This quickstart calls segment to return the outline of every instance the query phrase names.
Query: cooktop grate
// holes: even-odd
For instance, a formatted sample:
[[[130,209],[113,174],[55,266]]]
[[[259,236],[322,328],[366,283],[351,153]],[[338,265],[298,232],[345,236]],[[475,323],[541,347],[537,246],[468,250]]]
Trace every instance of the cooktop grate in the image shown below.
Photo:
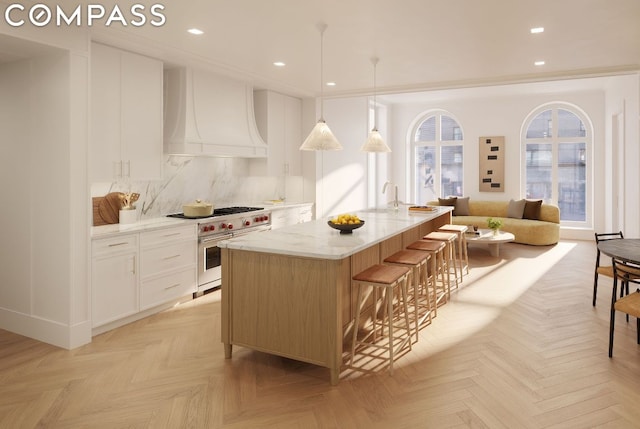
[[[167,215],[167,217],[179,218],[188,219],[200,219],[226,215],[243,213],[260,210],[264,209],[259,207],[255,207],[233,206],[235,207],[218,208],[214,210],[212,215],[193,217],[189,217],[184,215],[184,213],[176,213]]]

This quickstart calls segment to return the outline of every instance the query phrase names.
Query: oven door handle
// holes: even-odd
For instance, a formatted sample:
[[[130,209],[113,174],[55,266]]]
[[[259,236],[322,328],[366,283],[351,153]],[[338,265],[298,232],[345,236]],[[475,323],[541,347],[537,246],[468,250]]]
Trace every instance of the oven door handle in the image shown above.
[[[221,241],[232,238],[233,234],[231,233],[227,233],[229,234],[220,235],[213,237],[209,237],[201,238],[200,241],[201,244],[217,241]]]

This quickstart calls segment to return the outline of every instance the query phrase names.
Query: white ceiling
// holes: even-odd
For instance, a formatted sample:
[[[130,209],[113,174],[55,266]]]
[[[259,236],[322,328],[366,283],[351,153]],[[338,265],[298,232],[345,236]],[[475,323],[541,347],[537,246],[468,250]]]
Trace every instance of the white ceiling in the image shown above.
[[[160,3],[165,6],[166,24],[161,27],[130,27],[95,25],[91,28],[92,36],[100,41],[160,58],[172,64],[190,64],[208,68],[250,81],[258,88],[269,88],[299,96],[317,95],[320,91],[320,35],[316,26],[322,21],[328,25],[324,38],[324,79],[338,84],[324,89],[325,96],[371,93],[373,83],[373,67],[370,60],[374,55],[380,59],[377,69],[378,93],[408,92],[417,90],[465,87],[623,73],[640,69],[640,0],[400,0],[393,2],[386,0],[174,0],[139,1],[107,0],[99,2],[109,10],[116,3],[124,12],[133,3],[153,4]],[[188,34],[186,29],[196,27],[206,32],[201,37]],[[544,26],[544,34],[531,35],[529,29],[535,26]],[[78,5],[77,0],[60,0],[59,5]],[[272,65],[273,61],[284,61],[287,65],[281,69]],[[543,67],[533,66],[535,60],[547,61]]]

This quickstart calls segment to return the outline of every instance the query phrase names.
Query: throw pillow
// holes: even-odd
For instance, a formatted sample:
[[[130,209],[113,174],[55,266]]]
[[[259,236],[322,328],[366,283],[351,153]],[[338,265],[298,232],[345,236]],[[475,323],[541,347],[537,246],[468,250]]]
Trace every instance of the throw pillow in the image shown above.
[[[455,207],[455,205],[457,197],[451,197],[447,198],[438,198],[439,204],[441,206],[450,206]]]
[[[438,198],[439,204],[441,206],[449,206],[454,207],[453,212],[452,210],[452,215],[455,216],[455,209],[456,201],[457,197],[449,197],[447,198]]]
[[[469,206],[469,201],[470,197],[466,197],[462,198],[457,198],[455,202],[455,206],[454,210],[453,215],[458,216],[468,216],[470,215]]]
[[[539,219],[542,202],[542,200],[526,200],[522,218],[527,219],[537,220]]]
[[[511,218],[522,219],[524,212],[526,203],[525,199],[517,200],[510,199],[507,212],[507,217]]]

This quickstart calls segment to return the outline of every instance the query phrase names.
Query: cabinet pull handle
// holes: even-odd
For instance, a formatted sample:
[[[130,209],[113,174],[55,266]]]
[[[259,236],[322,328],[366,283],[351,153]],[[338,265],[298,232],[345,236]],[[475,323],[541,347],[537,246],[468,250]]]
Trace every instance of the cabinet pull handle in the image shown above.
[[[113,161],[113,173],[115,178],[122,178],[124,175],[124,163],[121,159],[121,161]]]
[[[176,254],[178,255],[169,256],[164,258],[164,260],[166,260],[178,258],[182,255],[180,254]]]
[[[163,288],[166,290],[174,288],[180,286],[180,283],[179,283]]]
[[[134,254],[132,257],[132,274],[136,275],[136,257]]]
[[[131,161],[129,160],[127,161],[126,162],[127,169],[126,176],[123,172],[123,176],[130,178],[131,174]]]
[[[163,235],[163,237],[167,237],[179,235],[182,233],[180,232],[173,232],[175,233],[171,233]]]
[[[120,242],[118,243],[114,243],[107,245],[110,247],[114,247],[124,245],[130,244],[127,242]]]

